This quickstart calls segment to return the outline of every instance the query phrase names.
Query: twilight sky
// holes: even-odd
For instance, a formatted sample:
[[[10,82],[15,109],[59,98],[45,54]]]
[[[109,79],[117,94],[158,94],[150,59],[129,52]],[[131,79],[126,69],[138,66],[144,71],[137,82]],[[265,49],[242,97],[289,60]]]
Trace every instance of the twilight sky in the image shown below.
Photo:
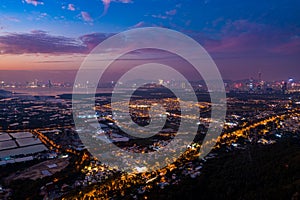
[[[1,0],[0,7],[0,79],[8,76],[7,72],[14,69],[15,79],[25,79],[21,72],[32,73],[52,71],[64,73],[64,71],[77,70],[85,56],[100,42],[115,33],[139,27],[159,26],[179,31],[190,36],[204,46],[216,63],[224,79],[242,79],[252,77],[257,77],[258,72],[262,71],[262,78],[269,80],[273,79],[285,80],[291,77],[299,80],[300,68],[300,0],[226,0],[93,0],[84,1],[80,0]]]

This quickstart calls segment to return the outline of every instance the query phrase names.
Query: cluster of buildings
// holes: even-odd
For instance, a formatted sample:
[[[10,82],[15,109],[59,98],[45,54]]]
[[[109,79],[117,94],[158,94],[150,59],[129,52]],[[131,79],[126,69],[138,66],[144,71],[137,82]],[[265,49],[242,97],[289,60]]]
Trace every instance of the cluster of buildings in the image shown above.
[[[289,78],[285,80],[269,81],[263,80],[261,71],[259,72],[256,78],[252,77],[248,79],[238,80],[224,80],[225,86],[227,92],[233,91],[238,92],[263,93],[294,93],[300,91],[300,81]],[[0,88],[7,90],[13,91],[19,89],[29,88],[33,89],[46,88],[69,88],[69,89],[74,87],[83,89],[86,88],[96,87],[101,88],[113,88],[117,85],[118,87],[125,88],[130,88],[139,84],[144,84],[150,82],[146,80],[134,80],[127,82],[113,82],[115,81],[100,84],[92,83],[88,81],[84,83],[75,85],[70,82],[56,82],[49,80],[43,81],[36,79],[30,81],[24,82],[12,82],[0,81]],[[162,86],[175,88],[186,89],[187,86],[185,81],[175,80],[166,80],[160,79],[155,82],[152,81],[153,84],[163,85]],[[208,90],[204,81],[189,81],[194,89],[202,91]]]
[[[34,155],[37,153],[43,152],[48,150],[48,148],[35,136],[32,133],[28,132],[10,132],[12,133],[1,132],[0,135],[0,165],[5,165],[9,163],[13,163],[30,161],[34,159]]]
[[[40,97],[26,96],[19,95],[6,98],[0,99],[0,119],[1,123],[0,125],[0,129],[5,130],[23,130],[37,128],[50,127],[54,127],[61,126],[67,124],[72,125],[73,123],[72,118],[71,101],[68,101],[56,98],[50,97]]]
[[[179,184],[182,179],[187,177],[192,178],[198,177],[201,173],[202,167],[207,160],[218,157],[220,153],[222,153],[244,149],[250,144],[267,145],[273,144],[282,138],[291,135],[296,137],[300,137],[299,128],[299,114],[293,104],[293,99],[288,97],[281,99],[267,95],[256,98],[247,98],[250,96],[240,96],[237,98],[228,98],[228,115],[227,115],[223,134],[219,138],[219,140],[214,150],[202,159],[192,159],[188,157],[183,157],[184,162],[178,162],[174,165],[169,165],[158,170],[149,176],[142,168],[136,170],[142,175],[143,183],[137,182],[135,175],[133,179],[128,179],[132,192],[130,195],[138,199],[138,196],[150,191],[155,187],[162,189],[171,185]],[[101,162],[97,162],[85,167],[84,172],[86,175],[84,180],[78,181],[81,187],[98,183],[104,187],[105,185],[112,190],[125,191],[123,185],[128,183],[114,181],[113,184],[108,178],[114,174],[109,173],[109,168],[104,167]],[[152,151],[157,151],[161,148],[164,148],[172,138],[172,133],[174,133],[174,129],[166,128],[161,131],[161,135],[167,134],[171,137],[162,137],[157,140],[153,139],[152,144],[146,146],[140,145],[130,145],[126,141],[121,147],[128,152],[145,153]],[[106,133],[112,130],[116,131],[112,116],[107,111],[107,117],[111,119],[109,122],[102,121],[100,126],[102,131]],[[144,106],[133,106],[136,110],[140,109],[142,112],[134,112],[132,116],[137,115],[141,117],[141,120],[146,117],[148,107],[144,101]],[[188,152],[195,152],[201,146],[196,142],[188,147]],[[209,122],[209,118],[200,118],[200,125],[204,125],[204,131],[208,126]],[[107,105],[101,108],[97,107],[103,115],[105,109],[110,107]],[[130,138],[130,143],[134,144],[134,139]],[[118,155],[125,161],[128,160],[121,155]],[[96,190],[95,194],[102,191]],[[171,122],[176,124],[176,120]],[[209,103],[208,106],[203,108],[209,108]]]
[[[229,92],[229,91],[242,92],[257,93],[264,94],[281,93],[286,94],[291,93],[295,93],[300,91],[300,81],[297,81],[291,78],[287,79],[288,80],[272,81],[265,81],[261,79],[261,75],[260,74],[258,79],[256,79],[252,78],[243,80],[235,81],[225,81],[226,90]]]
[[[61,82],[48,80],[44,81],[36,79],[34,79],[34,80],[22,82],[18,82],[12,81],[14,82],[4,81],[0,81],[0,88],[10,90],[10,89],[33,88],[69,88],[73,87],[73,84],[69,82]]]
[[[180,116],[177,98],[152,99],[132,101],[129,108],[117,102],[113,106],[118,109],[119,118],[131,109],[131,117],[136,124],[147,124],[149,120],[149,110],[152,104],[161,104],[167,109],[161,113],[155,113],[158,118],[166,119],[168,121],[158,134],[150,138],[147,142],[124,133],[117,124],[116,120],[112,114],[108,96],[97,96],[94,113],[79,112],[74,114],[88,128],[80,129],[74,127],[72,108],[72,103],[70,99],[64,99],[58,96],[54,97],[37,97],[23,95],[0,99],[0,120],[2,121],[0,129],[0,165],[4,165],[30,161],[41,157],[45,160],[64,158],[74,155],[79,155],[85,148],[80,139],[81,132],[90,132],[91,139],[96,142],[114,143],[127,152],[142,154],[159,151],[168,146],[169,142],[173,139],[180,124],[180,117],[185,117],[189,119],[193,116]],[[202,167],[208,159],[217,158],[219,154],[242,149],[251,144],[266,145],[273,144],[285,136],[300,137],[299,117],[299,100],[297,95],[267,94],[254,95],[247,93],[236,93],[228,95],[227,101],[228,109],[223,132],[217,141],[208,142],[217,142],[212,152],[203,158],[199,160],[199,144],[205,135],[211,121],[209,117],[211,106],[210,102],[203,102],[196,105],[191,102],[185,102],[183,106],[199,109],[202,113],[197,124],[189,124],[193,126],[199,126],[198,133],[194,142],[186,147],[187,151],[174,163],[163,166],[159,166],[159,170],[152,173],[142,165],[135,169],[136,173],[125,179],[120,171],[104,165],[100,160],[94,159],[81,170],[83,175],[71,184],[64,184],[58,191],[54,182],[42,188],[41,193],[46,196],[51,194],[55,196],[64,194],[71,190],[78,188],[82,189],[94,184],[101,183],[104,192],[111,190],[126,191],[126,184],[131,186],[132,196],[138,199],[140,195],[155,188],[163,189],[171,185],[179,184],[183,178],[197,178],[201,173]],[[51,176],[59,165],[54,163],[40,169],[40,177]],[[127,130],[136,130],[131,123],[123,123]],[[122,161],[127,162],[131,159],[126,155],[118,154]],[[103,156],[106,153],[104,148]],[[151,159],[156,159],[154,155]]]

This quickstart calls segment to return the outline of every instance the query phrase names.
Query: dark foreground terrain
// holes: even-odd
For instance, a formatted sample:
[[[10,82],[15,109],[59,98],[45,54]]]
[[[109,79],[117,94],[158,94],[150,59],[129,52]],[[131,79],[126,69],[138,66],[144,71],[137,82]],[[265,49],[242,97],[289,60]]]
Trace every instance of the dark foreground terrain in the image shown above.
[[[149,199],[162,199],[166,200],[177,199],[237,199],[249,200],[258,199],[291,199],[293,200],[300,199],[300,140],[295,138],[290,138],[282,140],[278,143],[273,145],[261,146],[260,145],[250,146],[246,150],[236,151],[223,155],[216,159],[208,160],[205,165],[200,176],[195,179],[187,178],[180,185],[170,187],[163,190],[159,189],[148,194]]]

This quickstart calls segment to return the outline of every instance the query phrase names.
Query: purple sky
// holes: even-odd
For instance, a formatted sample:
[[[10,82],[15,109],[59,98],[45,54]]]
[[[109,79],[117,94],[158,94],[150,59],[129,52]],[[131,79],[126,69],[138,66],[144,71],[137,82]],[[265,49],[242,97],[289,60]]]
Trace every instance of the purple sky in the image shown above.
[[[256,78],[259,71],[263,73],[261,78],[269,80],[285,80],[290,77],[299,80],[300,64],[300,1],[293,0],[283,1],[276,0],[270,1],[247,0],[243,1],[231,0],[227,1],[215,0],[168,0],[164,1],[154,0],[143,1],[139,0],[92,0],[87,3],[79,0],[69,1],[35,0],[18,0],[14,1],[2,0],[0,6],[0,79],[23,80],[28,81],[36,76],[42,79],[59,79],[72,80],[84,57],[98,44],[113,34],[133,28],[155,26],[168,28],[179,31],[191,37],[204,46],[216,63],[224,79],[243,79],[252,77]],[[117,74],[120,69],[116,66],[113,70]],[[183,70],[189,66],[182,65]]]

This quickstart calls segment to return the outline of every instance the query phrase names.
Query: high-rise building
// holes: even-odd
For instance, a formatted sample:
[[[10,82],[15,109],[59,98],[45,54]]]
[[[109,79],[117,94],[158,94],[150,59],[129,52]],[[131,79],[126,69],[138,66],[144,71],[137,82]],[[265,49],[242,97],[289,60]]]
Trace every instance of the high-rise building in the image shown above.
[[[287,82],[286,81],[282,81],[281,90],[282,88],[282,93],[285,94],[287,93]]]
[[[159,79],[158,81],[160,85],[163,85],[164,84],[164,80],[163,79]]]
[[[48,80],[48,87],[51,88],[52,86],[52,84],[50,80]]]
[[[253,81],[254,83],[252,76],[249,81],[249,85],[247,86],[249,86],[249,90],[250,92],[254,91],[254,85]]]

